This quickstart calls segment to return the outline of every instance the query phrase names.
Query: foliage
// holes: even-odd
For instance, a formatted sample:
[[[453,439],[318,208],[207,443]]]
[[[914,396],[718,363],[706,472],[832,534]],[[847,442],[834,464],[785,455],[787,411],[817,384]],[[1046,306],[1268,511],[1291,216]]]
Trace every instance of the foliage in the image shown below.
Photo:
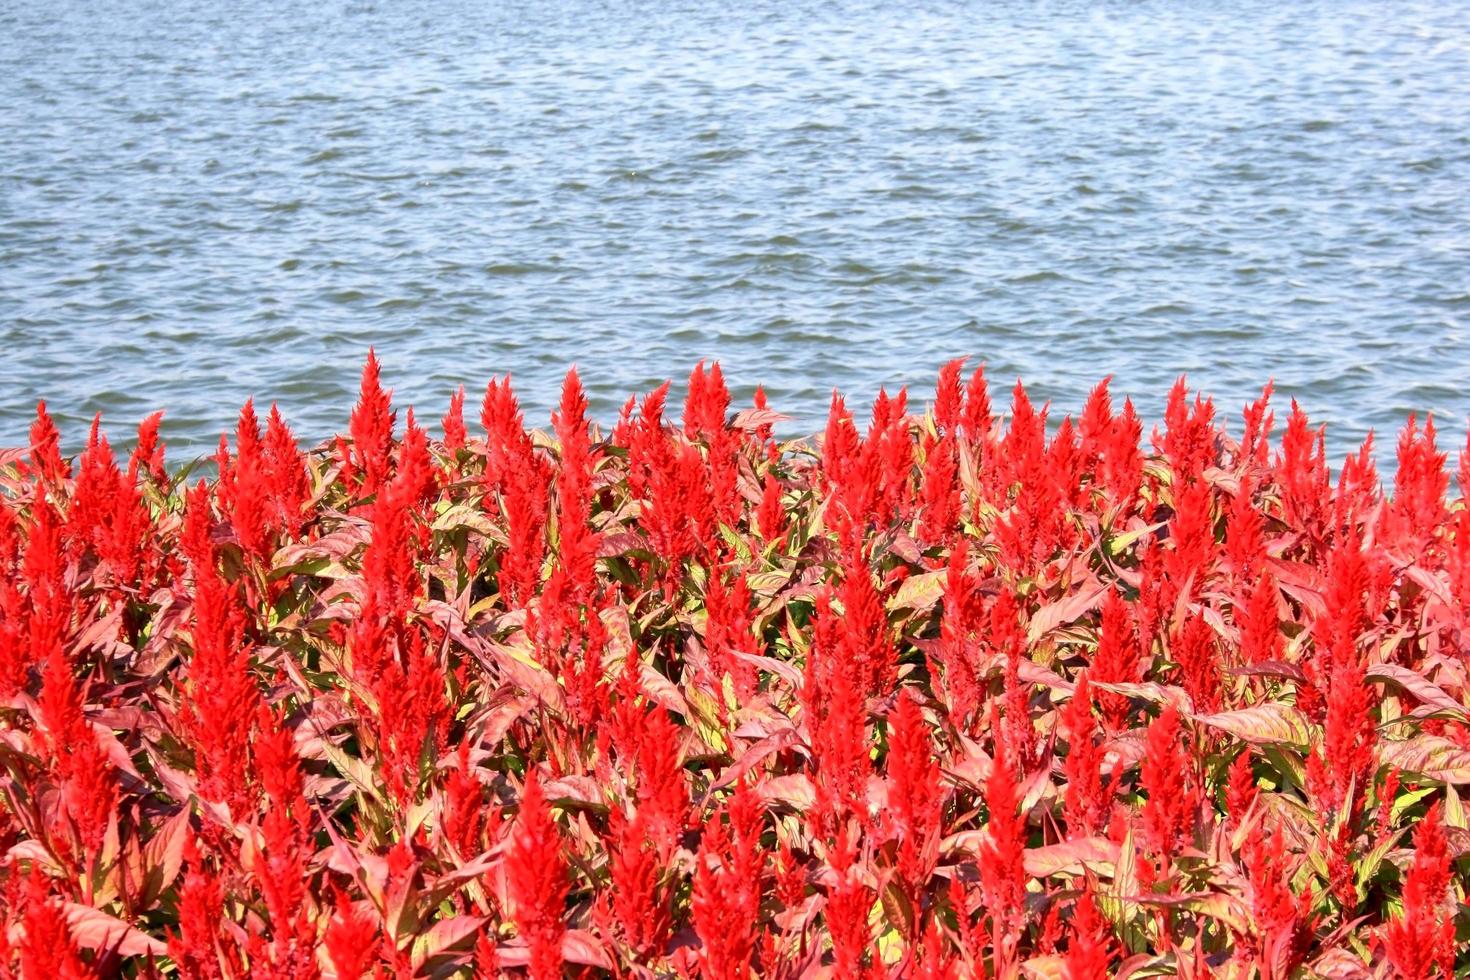
[[[1446,976],[1467,969],[1465,784],[1470,783],[1470,510],[1451,502],[1432,423],[1403,430],[1393,494],[1380,489],[1367,446],[1332,479],[1316,431],[1296,406],[1274,446],[1268,391],[1245,411],[1238,439],[1179,384],[1148,450],[1131,404],[1115,412],[1104,381],[1078,418],[1052,427],[1018,384],[1007,420],[993,415],[983,373],[948,364],[924,416],[884,392],[862,432],[839,396],[820,440],[777,442],[766,399],[735,413],[718,367],[695,369],[680,420],[667,417],[668,385],[628,405],[604,438],[572,373],[548,433],[527,431],[508,379],[490,384],[474,436],[457,393],[435,442],[412,416],[400,421],[370,356],[347,436],[305,453],[274,409],[263,427],[248,404],[211,480],[168,471],[154,415],[121,463],[96,425],[80,458],[66,461],[42,404],[29,448],[0,455],[0,917],[0,976],[325,977],[585,974],[743,976]]]

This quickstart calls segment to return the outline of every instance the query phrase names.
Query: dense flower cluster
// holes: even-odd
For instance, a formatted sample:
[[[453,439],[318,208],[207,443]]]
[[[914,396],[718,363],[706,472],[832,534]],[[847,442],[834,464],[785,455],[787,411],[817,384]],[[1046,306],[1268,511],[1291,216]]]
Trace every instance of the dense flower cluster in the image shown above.
[[[1447,461],[1430,422],[1403,429],[1393,492],[1380,488],[1368,446],[1331,476],[1320,433],[1294,405],[1276,443],[1268,389],[1232,433],[1179,384],[1153,437],[1099,385],[1079,417],[1053,426],[1018,384],[1007,415],[993,409],[983,373],[948,364],[924,415],[885,392],[862,428],[837,396],[819,440],[777,442],[765,397],[735,412],[718,366],[694,370],[680,419],[669,417],[668,386],[628,403],[608,435],[597,430],[574,372],[547,432],[527,430],[508,378],[489,384],[473,431],[458,392],[434,440],[409,410],[400,420],[371,357],[345,436],[305,453],[278,413],[245,408],[207,481],[166,468],[155,415],[122,461],[95,425],[81,457],[68,461],[42,405],[28,446],[0,458],[0,977],[330,978],[531,975],[849,977],[1448,976],[1469,966],[1465,888],[1470,832],[1461,788],[1470,783],[1470,509],[1448,501]],[[1462,495],[1470,483],[1470,448],[1458,461]]]

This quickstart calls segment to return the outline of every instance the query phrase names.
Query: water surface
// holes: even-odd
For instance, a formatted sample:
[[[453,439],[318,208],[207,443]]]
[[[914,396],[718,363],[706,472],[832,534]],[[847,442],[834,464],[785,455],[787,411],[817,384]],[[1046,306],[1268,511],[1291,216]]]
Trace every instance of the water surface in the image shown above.
[[[1037,394],[1072,412],[1104,373],[1153,420],[1173,379],[1184,371],[1232,417],[1268,377],[1328,424],[1336,457],[1375,427],[1386,442],[1409,410],[1434,410],[1461,447],[1470,397],[1470,4],[1462,2],[975,2],[971,3],[420,0],[222,3],[54,0],[0,6],[0,443],[20,443],[36,398],[49,399],[74,446],[92,412],[104,411],[116,433],[159,406],[175,453],[206,451],[246,397],[278,401],[306,439],[344,427],[364,351],[376,344],[398,396],[437,418],[452,388],[511,370],[532,421],[543,423],[568,362],[580,365],[600,414],[703,357],[720,358],[742,400],[761,382],[798,431],[817,427],[834,384],[867,401],[880,384],[928,387],[940,362],[962,353],[986,360],[998,383],[1023,375]]]

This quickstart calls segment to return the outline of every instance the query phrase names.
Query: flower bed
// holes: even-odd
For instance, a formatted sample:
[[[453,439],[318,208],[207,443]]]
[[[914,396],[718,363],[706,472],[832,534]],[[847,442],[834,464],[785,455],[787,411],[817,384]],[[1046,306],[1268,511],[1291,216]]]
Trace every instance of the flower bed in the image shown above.
[[[551,433],[527,432],[507,379],[488,386],[476,435],[466,433],[461,392],[432,441],[410,412],[400,427],[371,357],[347,437],[305,454],[274,410],[263,427],[248,404],[211,481],[169,475],[152,417],[122,464],[96,430],[73,467],[41,407],[29,449],[4,455],[0,513],[0,976],[326,977],[491,975],[932,976],[1370,975],[1439,976],[1465,964],[1469,714],[1470,510],[1446,503],[1447,477],[1431,424],[1404,428],[1393,494],[1381,492],[1366,449],[1331,480],[1320,437],[1295,405],[1274,448],[1268,394],[1245,410],[1237,439],[1179,385],[1148,451],[1131,405],[1115,412],[1104,385],[1054,435],[1018,385],[1007,421],[992,411],[983,376],[949,364],[923,417],[881,394],[864,433],[836,397],[823,438],[777,443],[765,399],[735,414],[718,368],[695,370],[680,421],[668,418],[667,387],[629,404],[607,438],[590,425],[576,374],[569,375]]]

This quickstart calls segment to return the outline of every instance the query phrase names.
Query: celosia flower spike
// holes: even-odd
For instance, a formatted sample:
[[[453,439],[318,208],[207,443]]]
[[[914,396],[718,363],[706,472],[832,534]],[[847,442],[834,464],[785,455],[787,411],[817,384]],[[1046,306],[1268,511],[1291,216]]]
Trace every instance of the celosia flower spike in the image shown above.
[[[527,777],[514,830],[514,837],[507,859],[507,875],[516,927],[530,949],[530,976],[535,980],[554,980],[562,975],[562,937],[565,931],[565,902],[568,886],[560,836],[543,793],[539,776],[533,772]]]

